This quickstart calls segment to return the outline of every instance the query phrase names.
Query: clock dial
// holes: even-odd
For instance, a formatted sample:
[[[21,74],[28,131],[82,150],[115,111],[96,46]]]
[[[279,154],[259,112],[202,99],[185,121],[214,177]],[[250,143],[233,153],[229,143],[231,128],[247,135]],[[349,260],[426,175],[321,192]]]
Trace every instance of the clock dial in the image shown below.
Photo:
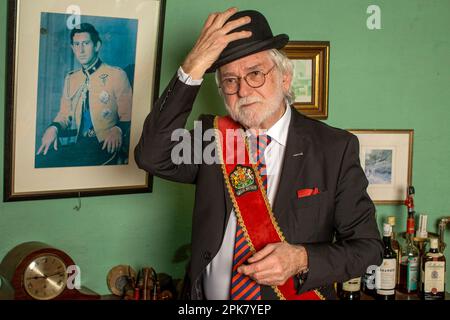
[[[27,267],[24,274],[24,287],[26,291],[32,298],[40,300],[47,300],[55,298],[65,289],[67,281],[67,271],[65,263],[59,258],[53,255],[43,255],[33,260]]]

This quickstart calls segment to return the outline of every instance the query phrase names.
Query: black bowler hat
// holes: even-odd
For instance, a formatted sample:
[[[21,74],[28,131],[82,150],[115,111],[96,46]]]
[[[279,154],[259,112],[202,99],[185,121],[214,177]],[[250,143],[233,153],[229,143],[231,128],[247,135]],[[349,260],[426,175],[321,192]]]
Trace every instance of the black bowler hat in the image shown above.
[[[280,49],[284,47],[290,39],[287,34],[281,34],[274,37],[269,25],[265,17],[260,12],[252,10],[239,11],[229,18],[227,22],[235,20],[242,17],[248,16],[251,18],[251,22],[233,30],[230,33],[242,31],[251,31],[252,33],[251,37],[230,42],[226,48],[223,51],[216,62],[207,70],[208,73],[217,71],[216,69],[226,64],[246,56],[262,51],[270,49]]]

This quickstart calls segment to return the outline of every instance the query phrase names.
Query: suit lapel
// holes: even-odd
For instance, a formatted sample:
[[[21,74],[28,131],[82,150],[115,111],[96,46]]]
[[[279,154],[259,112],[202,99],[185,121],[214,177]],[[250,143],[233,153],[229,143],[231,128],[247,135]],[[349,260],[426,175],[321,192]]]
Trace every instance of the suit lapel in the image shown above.
[[[304,169],[306,159],[309,155],[308,150],[310,146],[310,141],[308,136],[304,127],[304,116],[299,113],[292,107],[292,115],[288,135],[282,168],[280,180],[273,207],[273,211],[276,218],[280,219],[284,212],[288,210],[290,203],[290,199],[295,192],[294,188]]]

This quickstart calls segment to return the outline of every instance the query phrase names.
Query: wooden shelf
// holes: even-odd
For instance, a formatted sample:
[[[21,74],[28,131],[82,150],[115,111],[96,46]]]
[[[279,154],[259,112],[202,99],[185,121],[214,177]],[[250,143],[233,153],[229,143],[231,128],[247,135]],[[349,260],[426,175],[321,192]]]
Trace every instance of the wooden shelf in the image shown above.
[[[407,294],[396,291],[396,300],[421,300],[421,298],[417,295],[419,294]],[[375,298],[366,294],[363,292],[361,292],[361,300],[375,300]],[[450,293],[446,292],[445,299],[446,300],[450,300]]]

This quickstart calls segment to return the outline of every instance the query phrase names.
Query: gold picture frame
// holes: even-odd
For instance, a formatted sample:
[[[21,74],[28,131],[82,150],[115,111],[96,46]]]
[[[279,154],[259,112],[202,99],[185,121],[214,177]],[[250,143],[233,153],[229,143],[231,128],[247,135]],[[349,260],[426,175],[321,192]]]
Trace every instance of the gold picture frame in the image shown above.
[[[326,41],[290,41],[283,49],[288,58],[292,60],[294,64],[293,89],[296,97],[295,97],[294,107],[303,114],[316,119],[328,119],[329,70],[330,42]]]
[[[367,190],[374,203],[378,204],[399,205],[403,204],[406,197],[407,189],[412,183],[412,169],[413,143],[414,129],[375,130],[352,129],[347,131],[357,135],[360,145],[360,157],[361,165],[368,179],[369,183]]]

